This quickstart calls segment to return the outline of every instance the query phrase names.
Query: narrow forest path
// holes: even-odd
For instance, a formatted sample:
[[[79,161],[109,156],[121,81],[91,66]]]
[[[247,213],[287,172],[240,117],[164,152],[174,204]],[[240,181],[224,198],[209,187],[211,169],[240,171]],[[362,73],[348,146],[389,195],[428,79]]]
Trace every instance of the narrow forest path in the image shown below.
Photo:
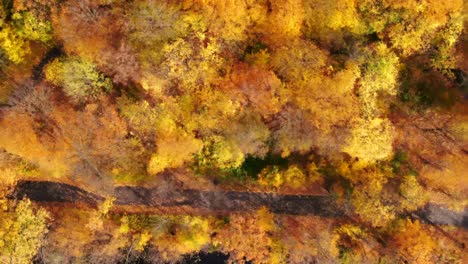
[[[342,206],[338,206],[334,199],[329,196],[295,195],[285,195],[269,193],[261,193],[234,191],[212,191],[188,190],[175,190],[170,192],[162,192],[156,188],[128,186],[115,187],[114,193],[115,199],[114,205],[130,206],[169,207],[186,206],[213,212],[226,211],[230,212],[255,210],[263,206],[267,207],[274,213],[279,214],[302,215],[313,215],[323,217],[338,217],[345,216],[345,212]],[[19,181],[13,193],[9,197],[13,199],[20,199],[26,196],[33,201],[42,202],[50,202],[83,203],[95,206],[104,199],[103,197],[86,191],[74,186],[62,183],[43,181]],[[434,224],[444,224],[462,227],[468,229],[468,209],[458,213],[435,204],[428,204],[426,207],[414,213],[422,219]]]

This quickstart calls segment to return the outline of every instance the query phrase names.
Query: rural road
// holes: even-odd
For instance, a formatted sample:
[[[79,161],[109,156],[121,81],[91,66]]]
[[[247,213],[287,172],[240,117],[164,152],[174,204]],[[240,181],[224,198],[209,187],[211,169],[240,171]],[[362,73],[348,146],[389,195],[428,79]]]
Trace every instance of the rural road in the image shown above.
[[[254,210],[264,206],[268,207],[273,213],[279,214],[302,215],[314,215],[324,217],[340,217],[346,213],[337,205],[332,197],[324,196],[298,195],[288,195],[234,191],[217,191],[183,190],[175,190],[168,195],[167,192],[162,192],[156,188],[125,186],[115,187],[114,193],[115,199],[114,205],[131,205],[155,207],[165,207],[186,206],[207,211],[245,211]],[[44,202],[66,202],[73,203],[78,202],[95,205],[104,200],[104,198],[71,185],[61,183],[45,181],[19,181],[13,193],[9,197],[13,199],[20,199],[26,196],[33,201]],[[416,212],[421,218],[434,224],[444,224],[462,227],[468,229],[468,208],[461,212],[452,211],[435,204],[429,204],[425,207]]]

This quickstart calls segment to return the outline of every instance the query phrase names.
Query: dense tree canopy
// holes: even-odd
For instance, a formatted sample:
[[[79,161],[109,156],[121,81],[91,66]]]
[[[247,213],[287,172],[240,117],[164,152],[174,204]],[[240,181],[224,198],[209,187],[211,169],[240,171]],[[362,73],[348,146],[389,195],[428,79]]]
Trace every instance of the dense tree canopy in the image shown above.
[[[252,261],[256,263],[462,263],[462,255],[455,242],[437,243],[437,237],[445,237],[455,229],[432,228],[410,214],[430,202],[460,210],[467,206],[467,122],[466,3],[462,0],[176,0],[10,0],[0,3],[0,201],[5,208],[0,211],[0,261],[9,263],[48,262],[126,263],[144,256],[154,262],[179,260],[182,255],[209,250],[228,252],[232,261]],[[158,214],[124,214],[129,208],[113,210],[113,190],[118,185],[150,186],[175,195],[184,189],[227,190],[281,194],[318,194],[332,196],[347,215],[339,221],[276,215],[264,207],[255,212],[232,213],[224,217],[184,215],[183,210]],[[57,181],[76,185],[107,198],[98,208],[58,208],[50,205],[51,216],[28,200],[12,201],[4,199],[17,182],[25,179]],[[42,245],[48,222],[52,223],[47,245]],[[89,251],[98,246],[102,256]]]

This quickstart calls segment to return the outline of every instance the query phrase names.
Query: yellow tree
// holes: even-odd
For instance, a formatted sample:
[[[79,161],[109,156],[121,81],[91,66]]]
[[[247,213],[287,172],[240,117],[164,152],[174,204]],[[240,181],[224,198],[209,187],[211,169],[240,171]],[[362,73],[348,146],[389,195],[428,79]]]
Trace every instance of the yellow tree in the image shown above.
[[[258,1],[252,0],[239,0],[227,1],[205,0],[186,0],[185,3],[186,7],[190,8],[197,11],[204,17],[208,32],[224,40],[229,44],[234,44],[248,39],[257,26],[266,21],[267,7],[267,1],[263,0]],[[236,46],[231,45],[235,50]]]
[[[213,223],[215,219],[208,217],[181,215],[129,215],[121,218],[121,225],[118,231],[123,234],[127,233],[131,234],[132,246],[137,251],[142,251],[146,248],[154,248],[160,251],[163,260],[168,261],[176,259],[185,254],[190,254],[200,250],[205,246],[210,243],[210,235],[215,227]]]
[[[149,142],[157,145],[154,149],[148,164],[147,169],[150,174],[156,174],[161,172],[168,168],[176,168],[191,160],[193,154],[198,152],[202,147],[202,141],[196,138],[194,134],[190,129],[186,129],[186,127],[191,127],[189,122],[194,122],[191,120],[191,112],[186,112],[176,99],[168,97],[165,103],[161,103],[152,108],[146,101],[137,102],[133,102],[127,98],[120,98],[119,102],[121,115],[129,122],[131,128],[133,128],[143,142]],[[187,119],[187,123],[181,122],[179,122]],[[185,123],[184,127],[180,123]]]
[[[354,119],[359,115],[359,102],[353,92],[356,81],[360,74],[358,64],[354,61],[350,60],[345,63],[342,68],[335,68],[329,64],[329,55],[327,51],[319,48],[309,41],[295,40],[275,50],[271,57],[271,66],[283,82],[279,93],[280,103],[289,105],[276,117],[279,127],[276,133],[280,145],[284,145],[288,140],[291,147],[284,147],[284,155],[289,155],[290,151],[306,152],[313,146],[317,147],[319,152],[326,155],[335,154],[340,151],[346,134],[346,130],[354,123]],[[302,138],[292,135],[303,134]],[[291,129],[298,131],[292,133]]]
[[[16,263],[20,264],[25,263],[30,263],[37,252],[44,242],[44,237],[47,232],[47,223],[48,213],[43,208],[35,209],[29,200],[22,200],[15,204],[10,202],[7,208],[3,208],[0,211],[0,260],[5,263]]]
[[[350,224],[344,224],[335,228],[333,232],[333,240],[332,244],[339,250],[339,255],[340,263],[346,264],[359,263],[373,263],[378,262],[381,258],[380,254],[376,250],[376,241],[372,241],[372,237],[362,228],[358,226]]]
[[[263,22],[260,27],[262,29],[261,33],[266,34],[264,38],[269,40],[268,43],[273,46],[276,46],[286,39],[294,39],[300,37],[302,34],[303,25],[305,16],[303,0],[288,0],[286,1],[276,1],[269,3],[270,12],[268,13],[267,20]]]
[[[405,209],[410,211],[415,210],[419,207],[425,205],[428,200],[427,194],[423,187],[419,183],[417,177],[413,175],[405,175],[399,187],[399,191],[403,199],[401,199],[401,207]]]
[[[71,175],[86,181],[94,188],[98,188],[100,181],[109,183],[113,179],[131,182],[134,177],[136,182],[146,175],[146,163],[149,158],[138,139],[133,137],[127,137],[127,125],[120,117],[113,105],[106,98],[101,98],[100,103],[89,104],[81,111],[77,111],[69,105],[55,105],[49,116],[49,123],[53,125],[51,134],[42,134],[42,141],[47,144],[48,148],[65,153],[71,170]],[[96,182],[96,178],[101,180]]]
[[[278,228],[275,223],[275,216],[265,208],[261,208],[255,212],[247,214],[234,214],[229,217],[229,223],[224,226],[216,235],[212,240],[213,246],[219,246],[224,250],[231,253],[231,259],[241,261],[244,259],[262,263],[284,263],[286,257],[282,253],[282,247],[279,242],[274,236]]]
[[[389,172],[377,165],[367,166],[367,162],[365,161],[356,162],[351,164],[343,161],[340,166],[339,169],[340,174],[351,182],[353,186],[351,197],[351,202],[354,207],[355,213],[365,222],[369,223],[375,227],[383,227],[390,223],[395,217],[395,207],[386,200],[384,199],[385,195],[385,186],[388,181],[389,176]]]
[[[437,263],[435,256],[438,246],[431,233],[417,220],[413,222],[409,219],[404,220],[400,220],[392,234],[391,245],[397,249],[400,256],[406,261],[419,264],[428,263]]]
[[[304,9],[305,15],[304,31],[305,35],[311,38],[319,40],[326,43],[337,43],[340,45],[344,45],[343,36],[346,34],[350,34],[361,35],[367,33],[367,28],[360,18],[357,7],[361,4],[360,1],[352,0],[340,0],[336,1],[318,0],[312,1],[305,1],[305,5]]]
[[[426,50],[440,37],[444,38],[446,41],[441,47],[445,49],[453,44],[453,40],[457,39],[461,32],[463,11],[463,0],[458,0],[448,1],[443,3],[439,1],[433,0],[413,1],[387,0],[380,3],[373,1],[363,1],[358,7],[360,15],[364,23],[368,25],[370,31],[378,33],[381,38],[387,37],[396,51],[404,57]],[[447,31],[443,29],[451,24],[456,26],[453,31]]]
[[[64,153],[59,151],[52,151],[44,145],[34,129],[35,123],[33,119],[26,113],[19,111],[8,111],[0,122],[1,129],[0,132],[0,146],[4,148],[7,152],[17,155],[23,158],[27,161],[39,167],[40,171],[53,177],[60,177],[67,174],[69,169],[68,165],[69,163],[65,158]]]
[[[391,123],[389,120],[380,118],[375,118],[370,120],[362,119],[357,122],[351,132],[351,135],[348,140],[348,144],[343,149],[343,151],[366,162],[372,163],[378,160],[388,159],[393,153],[393,148],[392,144],[393,140],[393,128]]]
[[[390,157],[393,153],[393,149],[392,144],[394,131],[392,123],[385,116],[388,111],[389,104],[397,92],[396,87],[399,70],[399,59],[384,43],[379,43],[366,51],[366,55],[362,58],[364,66],[358,92],[359,96],[361,113],[352,126],[351,133],[348,143],[342,150],[353,156],[370,163]]]

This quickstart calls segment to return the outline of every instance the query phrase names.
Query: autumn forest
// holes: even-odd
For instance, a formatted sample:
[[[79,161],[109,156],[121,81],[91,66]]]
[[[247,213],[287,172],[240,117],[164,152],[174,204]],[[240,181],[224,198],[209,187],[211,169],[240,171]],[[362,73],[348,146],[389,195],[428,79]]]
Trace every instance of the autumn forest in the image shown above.
[[[0,264],[45,263],[370,263],[383,264],[404,263],[468,263],[468,79],[467,2],[462,0],[0,0]]]

